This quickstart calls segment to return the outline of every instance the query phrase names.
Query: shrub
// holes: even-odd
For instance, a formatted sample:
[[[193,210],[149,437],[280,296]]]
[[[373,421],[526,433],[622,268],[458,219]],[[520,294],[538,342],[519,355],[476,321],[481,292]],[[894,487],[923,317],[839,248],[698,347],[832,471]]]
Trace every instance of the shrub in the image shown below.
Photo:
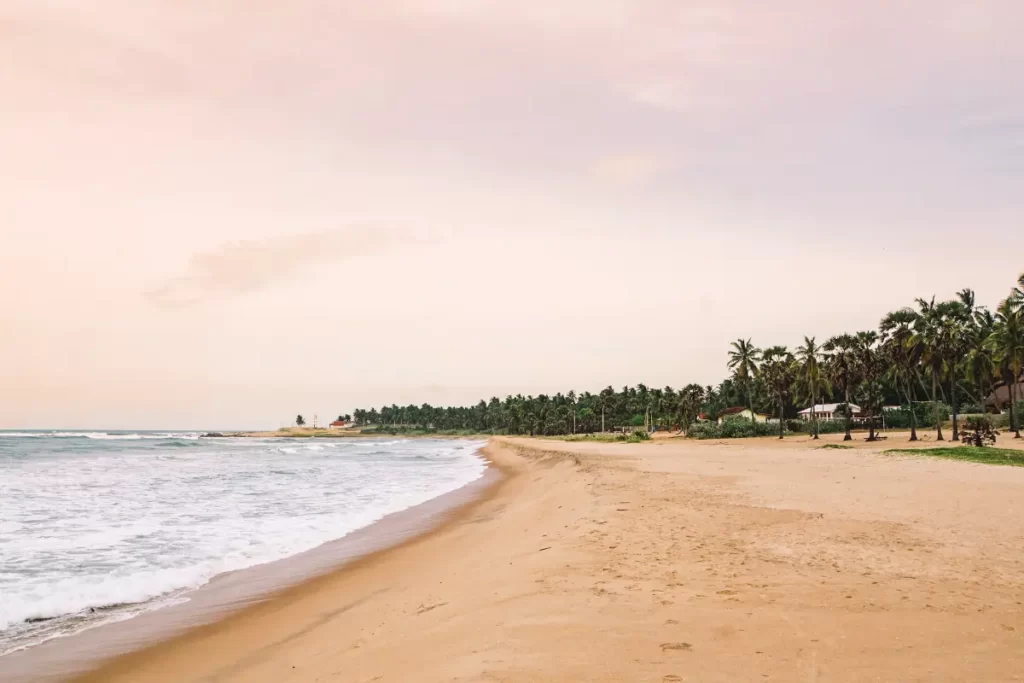
[[[819,429],[818,434],[828,434],[843,433],[845,430],[845,426],[843,420],[834,420],[832,421],[819,421],[818,427]],[[803,431],[809,434],[814,434],[813,423],[808,421]]]
[[[918,428],[935,427],[935,420],[936,410],[934,405],[930,403],[916,403],[912,405],[902,405],[897,409],[884,411],[885,427],[895,429],[909,429],[912,423],[911,409],[915,415]],[[939,404],[939,413],[949,414],[948,408],[942,404]]]
[[[810,420],[796,419],[796,420],[786,420],[787,431],[811,435],[814,435],[814,422]],[[832,421],[818,420],[818,434],[827,434],[840,433],[844,432],[844,422],[840,419]]]
[[[732,438],[743,438],[763,436],[772,436],[778,434],[778,425],[758,422],[753,424],[749,419],[740,417],[726,418],[722,424],[710,422],[702,422],[691,425],[688,437],[699,439]]]
[[[643,441],[650,440],[650,436],[649,433],[643,430],[636,430],[629,434],[623,433],[617,435],[617,440],[632,443],[637,443]]]
[[[705,421],[703,422],[697,422],[690,425],[687,431],[688,438],[704,439],[715,438],[719,437],[717,422]]]
[[[961,442],[977,447],[982,447],[996,444],[997,432],[993,429],[991,421],[988,417],[979,415],[970,417],[965,420],[965,425],[961,437]]]

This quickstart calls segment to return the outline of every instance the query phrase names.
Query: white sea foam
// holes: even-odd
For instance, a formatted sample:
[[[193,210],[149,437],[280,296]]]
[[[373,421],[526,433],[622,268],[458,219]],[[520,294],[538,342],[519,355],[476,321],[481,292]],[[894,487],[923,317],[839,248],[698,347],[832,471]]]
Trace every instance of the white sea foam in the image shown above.
[[[184,433],[160,432],[87,432],[65,431],[31,432],[0,431],[0,438],[47,438],[80,439],[84,438],[98,440],[140,440],[144,439],[159,440],[175,439],[190,440],[196,440],[200,439],[200,434],[188,432]]]
[[[75,627],[112,618],[119,619],[205,583],[217,574],[283,558],[312,548],[466,484],[482,475],[485,465],[475,454],[480,444],[461,441],[359,441],[331,443],[331,450],[296,440],[181,441],[177,444],[148,438],[122,439],[88,437],[77,445],[65,436],[7,438],[0,445],[0,556],[4,559],[0,580],[0,654],[67,631],[53,626],[65,622]],[[105,611],[111,604],[135,606]]]

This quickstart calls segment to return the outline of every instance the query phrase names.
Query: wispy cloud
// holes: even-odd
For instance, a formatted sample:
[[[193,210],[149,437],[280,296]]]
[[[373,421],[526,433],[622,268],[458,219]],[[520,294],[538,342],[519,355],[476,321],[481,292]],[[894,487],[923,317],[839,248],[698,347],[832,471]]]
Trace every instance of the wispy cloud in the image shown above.
[[[389,248],[397,242],[397,235],[392,231],[379,228],[352,227],[331,231],[285,236],[261,240],[245,240],[226,243],[212,251],[197,253],[192,256],[184,274],[172,278],[144,293],[145,299],[158,308],[170,310],[191,307],[213,297],[241,295],[261,290],[280,282],[296,277],[312,265],[343,262],[359,256]]]

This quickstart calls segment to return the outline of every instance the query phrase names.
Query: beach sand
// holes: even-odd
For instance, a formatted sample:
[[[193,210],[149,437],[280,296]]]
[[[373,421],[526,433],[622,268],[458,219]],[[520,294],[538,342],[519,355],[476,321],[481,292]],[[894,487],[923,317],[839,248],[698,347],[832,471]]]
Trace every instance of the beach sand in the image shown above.
[[[486,452],[507,476],[435,531],[284,592],[272,600],[145,650],[115,659],[80,682],[217,682],[650,681],[1010,681],[1024,678],[1024,468],[999,467],[931,458],[881,455],[880,450],[904,445],[898,438],[849,450],[821,450],[804,437],[727,442],[689,442],[673,438],[638,444],[572,443],[526,439],[494,439]]]

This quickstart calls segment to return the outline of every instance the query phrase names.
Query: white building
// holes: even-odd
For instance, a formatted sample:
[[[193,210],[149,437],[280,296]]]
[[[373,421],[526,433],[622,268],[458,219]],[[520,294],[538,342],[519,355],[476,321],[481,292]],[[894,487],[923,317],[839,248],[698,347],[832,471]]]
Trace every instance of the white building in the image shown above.
[[[843,419],[842,415],[836,415],[837,410],[842,403],[830,403],[828,404],[816,404],[813,408],[813,412],[817,419],[824,421],[830,421],[836,419]],[[798,412],[801,419],[808,420],[812,420],[812,408],[808,408]],[[855,404],[849,403],[854,418],[860,417],[862,413],[861,408]]]
[[[752,414],[749,408],[738,406],[725,409],[720,414],[718,420],[718,424],[722,424],[726,418],[741,418],[750,421],[753,414],[754,416],[754,421],[763,423],[769,421],[769,416],[761,413]]]

